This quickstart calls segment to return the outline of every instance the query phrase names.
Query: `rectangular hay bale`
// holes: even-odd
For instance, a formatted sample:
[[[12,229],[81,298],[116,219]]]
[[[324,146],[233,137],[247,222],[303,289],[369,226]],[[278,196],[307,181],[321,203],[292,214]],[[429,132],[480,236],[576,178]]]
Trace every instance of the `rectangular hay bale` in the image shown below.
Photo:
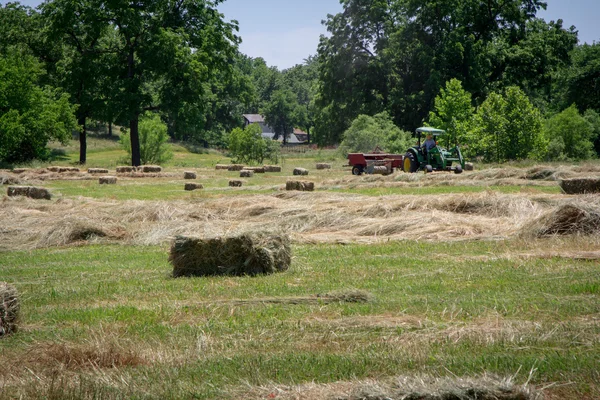
[[[10,197],[21,196],[25,196],[34,199],[43,199],[50,200],[52,196],[48,189],[44,188],[28,186],[9,186],[7,190],[7,195]]]
[[[286,190],[291,191],[314,191],[315,186],[314,182],[304,181],[287,181],[286,184]]]
[[[79,172],[80,172],[80,170],[79,168],[71,167],[59,167],[58,170],[59,173]]]
[[[291,251],[290,240],[287,235],[264,234],[258,233],[248,233],[239,236],[208,238],[206,239],[185,237],[180,236],[175,239],[170,250],[169,260],[173,266],[173,276],[177,277],[186,276],[199,276],[230,275],[234,276],[268,274],[287,270],[291,263]]]
[[[161,166],[153,165],[145,165],[138,168],[142,173],[158,173],[162,172],[162,168]]]
[[[129,166],[120,166],[116,168],[116,172],[119,173],[132,173],[137,171],[137,167]]]
[[[293,171],[293,175],[298,176],[304,176],[309,174],[309,172],[307,169],[301,168],[295,168]]]
[[[100,168],[88,168],[87,172],[90,174],[106,174],[109,172],[108,169]]]
[[[19,295],[17,289],[12,285],[5,282],[0,282],[0,337],[4,336],[16,331],[19,317],[20,304],[19,301]]]
[[[230,180],[229,182],[229,186],[232,187],[242,187],[243,185],[243,181],[239,180]]]
[[[280,171],[282,170],[281,166],[267,165],[264,166],[265,172],[274,173],[282,172]]]
[[[217,164],[215,167],[216,170],[227,170],[229,169],[229,165],[221,164]]]
[[[116,184],[117,182],[117,177],[113,176],[105,176],[103,177],[99,177],[99,184]]]
[[[232,164],[227,167],[228,171],[233,171],[235,172],[243,170],[245,167],[244,165],[240,164]]]
[[[600,179],[596,178],[581,178],[577,179],[566,179],[560,181],[560,186],[564,193],[569,194],[579,194],[600,193]]]
[[[184,179],[188,180],[192,180],[197,178],[197,176],[195,172],[191,171],[184,171]]]
[[[240,177],[242,177],[249,178],[254,176],[254,171],[250,170],[244,169],[240,171]]]
[[[202,184],[192,183],[186,183],[184,187],[185,191],[192,191],[204,189],[203,185]]]
[[[316,169],[319,170],[331,169],[332,165],[327,163],[317,163],[316,165]]]

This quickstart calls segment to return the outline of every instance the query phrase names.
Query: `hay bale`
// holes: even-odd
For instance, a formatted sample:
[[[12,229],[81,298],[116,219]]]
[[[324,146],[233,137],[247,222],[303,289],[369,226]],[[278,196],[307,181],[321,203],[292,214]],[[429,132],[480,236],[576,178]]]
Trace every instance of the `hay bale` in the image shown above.
[[[186,183],[184,188],[186,192],[187,191],[193,191],[197,190],[204,189],[203,185],[202,184],[192,183]]]
[[[109,172],[108,169],[98,168],[88,168],[87,172],[90,174],[106,174]]]
[[[564,193],[569,194],[577,194],[596,193],[600,193],[600,179],[596,178],[583,178],[581,179],[566,179],[560,181],[560,186]]]
[[[264,166],[265,172],[274,173],[281,172],[281,166],[266,165]]]
[[[124,174],[125,173],[132,173],[137,171],[137,167],[129,166],[120,166],[116,168],[116,172]]]
[[[67,173],[76,172],[80,172],[80,170],[79,168],[71,167],[58,167],[58,173]]]
[[[218,163],[215,167],[216,170],[227,170],[229,169],[229,165],[219,164]]]
[[[376,175],[388,175],[390,172],[389,168],[386,166],[373,166],[373,171],[372,173]]]
[[[467,163],[465,163],[465,170],[468,171],[473,171],[474,169],[474,164],[469,162]]]
[[[591,235],[600,233],[600,208],[591,206],[582,206],[571,204],[565,204],[543,215],[530,223],[523,228],[523,233],[528,234],[532,234],[539,237],[545,236],[562,235]]]
[[[244,165],[240,164],[232,164],[227,167],[228,171],[232,171],[235,172],[243,170],[245,167]]]
[[[21,184],[21,180],[15,177],[8,175],[0,174],[0,184],[5,185],[17,185]]]
[[[332,167],[332,165],[327,163],[317,163],[316,165],[316,169],[319,170],[331,169]]]
[[[314,182],[304,181],[287,181],[286,184],[286,190],[291,191],[314,191],[315,186]]]
[[[46,169],[51,172],[59,172],[59,169],[62,167],[54,166],[49,166],[51,167],[47,167]]]
[[[309,171],[307,169],[301,168],[295,168],[293,171],[293,175],[298,176],[303,176],[308,175]]]
[[[243,185],[243,181],[239,180],[230,180],[229,183],[229,187],[242,187]]]
[[[191,180],[196,179],[197,177],[196,173],[191,171],[185,171],[184,174],[184,179]]]
[[[116,184],[117,182],[117,177],[113,176],[105,176],[103,177],[99,177],[99,184]]]
[[[162,167],[155,165],[146,165],[139,167],[139,170],[143,173],[158,173],[162,172]]]
[[[268,274],[287,270],[291,263],[291,250],[289,237],[285,235],[247,233],[239,236],[227,237],[219,237],[206,239],[183,237],[177,237],[171,247],[169,260],[173,266],[173,273],[174,277],[190,276],[234,275],[233,276]]]
[[[52,196],[48,190],[44,188],[28,186],[9,186],[7,190],[7,195],[10,197],[20,196],[24,196],[29,197],[33,199],[43,199],[50,200]]]
[[[245,169],[244,169],[240,171],[240,177],[249,178],[254,176],[254,171]]]
[[[0,282],[0,337],[4,336],[16,331],[20,308],[18,292],[15,287],[5,282]]]
[[[258,174],[261,173],[265,173],[266,171],[264,167],[244,167],[244,170],[248,170],[253,171],[253,172]]]

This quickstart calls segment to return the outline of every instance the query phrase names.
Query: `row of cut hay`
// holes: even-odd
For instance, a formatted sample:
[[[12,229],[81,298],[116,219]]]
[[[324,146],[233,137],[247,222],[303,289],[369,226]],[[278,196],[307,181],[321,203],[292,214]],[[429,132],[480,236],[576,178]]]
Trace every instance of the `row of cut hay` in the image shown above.
[[[544,394],[533,386],[526,384],[520,385],[514,382],[512,378],[502,378],[491,375],[484,375],[476,377],[460,377],[404,376],[379,380],[374,380],[327,383],[311,383],[294,386],[276,385],[270,385],[259,387],[248,386],[231,388],[230,392],[233,398],[255,399],[276,398],[282,400],[296,400],[300,399],[311,400],[324,399],[347,400],[544,400]]]
[[[47,170],[51,172],[64,173],[76,173],[80,172],[80,169],[75,167],[54,166],[53,166],[49,166],[51,167],[47,167]]]
[[[564,193],[569,194],[583,194],[600,193],[600,178],[580,178],[578,179],[568,179],[560,181],[560,186]]]
[[[287,270],[291,263],[291,250],[289,236],[281,234],[269,234],[247,233],[239,236],[219,237],[209,238],[177,237],[171,247],[169,259],[173,266],[173,273],[174,277],[189,276],[233,275],[237,276],[267,274]]]
[[[370,242],[390,239],[395,240],[414,239],[447,241],[461,239],[509,238],[531,230],[530,224],[558,211],[563,206],[570,204],[586,210],[585,218],[578,217],[576,225],[569,229],[538,229],[544,235],[552,232],[569,234],[576,233],[595,235],[594,218],[600,207],[599,201],[592,196],[570,199],[555,195],[497,194],[422,196],[391,196],[373,197],[340,193],[290,191],[269,195],[235,196],[231,198],[205,199],[200,207],[193,201],[180,200],[155,202],[78,199],[63,199],[59,202],[39,204],[32,200],[23,199],[16,201],[6,197],[0,209],[0,220],[11,221],[11,225],[0,229],[0,249],[27,249],[68,244],[68,234],[58,235],[54,231],[67,231],[72,228],[64,221],[84,221],[103,230],[125,231],[120,238],[130,243],[144,245],[165,243],[177,235],[196,235],[202,237],[212,237],[256,230],[281,230],[293,235],[294,240],[302,242],[332,242],[343,241]],[[259,213],[255,212],[258,204],[262,207]],[[105,240],[114,240],[108,234]]]

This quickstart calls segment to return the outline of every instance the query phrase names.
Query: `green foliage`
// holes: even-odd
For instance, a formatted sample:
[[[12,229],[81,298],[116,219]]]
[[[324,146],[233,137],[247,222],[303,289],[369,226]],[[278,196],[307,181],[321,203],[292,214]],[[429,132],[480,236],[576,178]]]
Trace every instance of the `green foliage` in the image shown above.
[[[410,133],[400,130],[393,122],[387,113],[381,113],[374,116],[360,115],[353,121],[350,127],[345,133],[341,144],[338,150],[345,156],[349,153],[366,153],[371,152],[378,146],[386,151],[402,153],[411,145],[412,141]]]
[[[289,136],[292,133],[296,123],[299,119],[299,106],[295,94],[288,89],[273,91],[271,99],[267,102],[262,111],[266,123],[275,131],[274,139],[282,138],[285,144]]]
[[[573,105],[562,112],[548,119],[545,125],[545,133],[549,143],[547,159],[552,160],[564,160],[568,159],[577,160],[582,160],[591,158],[595,155],[593,141],[595,138],[594,126],[585,118],[579,114],[576,105]]]
[[[571,54],[572,65],[564,70],[558,78],[558,84],[561,89],[564,88],[565,106],[575,103],[581,112],[590,109],[600,113],[600,96],[598,92],[598,87],[600,87],[600,43],[595,43],[591,45],[584,44],[575,48]]]
[[[239,128],[235,128],[228,136],[228,148],[231,155],[238,163],[256,163],[261,164],[267,158],[277,163],[279,155],[279,146],[278,142],[268,139],[262,138],[262,130],[259,124],[250,124],[243,129]]]
[[[594,139],[594,147],[596,155],[600,157],[600,114],[594,110],[588,109],[584,114],[584,118],[591,124],[593,133],[591,134]]]
[[[542,132],[542,115],[532,104],[522,90],[517,87],[508,87],[503,95],[492,93],[479,108],[475,117],[475,127],[467,151],[469,157],[480,156],[487,161],[503,162],[510,160],[521,160],[529,157],[538,158],[544,157],[547,151],[547,143]]]
[[[38,62],[31,56],[11,50],[6,55],[0,55],[0,160],[8,162],[22,162],[34,159],[44,159],[49,155],[46,146],[49,141],[54,140],[65,142],[70,139],[72,131],[78,128],[74,115],[75,109],[68,101],[68,95],[48,87],[44,88],[40,87],[38,83],[42,74],[41,68]]]
[[[471,94],[467,92],[463,89],[462,84],[458,79],[452,79],[446,83],[446,88],[441,90],[440,94],[435,99],[435,108],[429,115],[429,124],[434,127],[445,130],[446,134],[444,139],[448,142],[447,145],[464,144],[473,123],[474,109],[471,104]]]
[[[148,112],[140,119],[139,128],[140,150],[141,160],[142,164],[159,164],[171,159],[173,155],[167,143],[169,138],[166,124],[161,121],[159,115]],[[124,150],[131,156],[131,141],[129,132],[127,131],[120,137],[120,142]]]

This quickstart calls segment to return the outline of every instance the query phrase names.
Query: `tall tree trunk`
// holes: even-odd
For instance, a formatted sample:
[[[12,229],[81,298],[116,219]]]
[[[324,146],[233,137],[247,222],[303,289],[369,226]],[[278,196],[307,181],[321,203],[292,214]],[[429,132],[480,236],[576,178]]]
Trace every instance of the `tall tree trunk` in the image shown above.
[[[136,114],[133,119],[130,120],[130,135],[132,155],[132,166],[141,166],[141,159],[139,137],[139,132],[138,128],[139,122],[139,114]]]
[[[79,136],[80,146],[80,151],[79,164],[83,165],[86,164],[87,141],[86,123],[86,119],[85,115],[80,115],[78,119],[78,123],[81,127],[81,131]]]
[[[310,135],[310,128],[307,128],[307,144],[311,145],[309,144],[311,144]]]
[[[141,161],[139,135],[138,125],[139,127],[139,104],[136,104],[136,109],[130,109],[131,116],[130,123],[130,137],[132,156],[132,166],[141,166]],[[137,88],[134,87],[135,75],[135,69],[134,48],[129,43],[128,66],[128,79],[130,80],[129,87],[129,95],[137,97]]]
[[[109,122],[108,127],[108,136],[111,137],[112,137],[113,133],[112,132],[112,122]]]

